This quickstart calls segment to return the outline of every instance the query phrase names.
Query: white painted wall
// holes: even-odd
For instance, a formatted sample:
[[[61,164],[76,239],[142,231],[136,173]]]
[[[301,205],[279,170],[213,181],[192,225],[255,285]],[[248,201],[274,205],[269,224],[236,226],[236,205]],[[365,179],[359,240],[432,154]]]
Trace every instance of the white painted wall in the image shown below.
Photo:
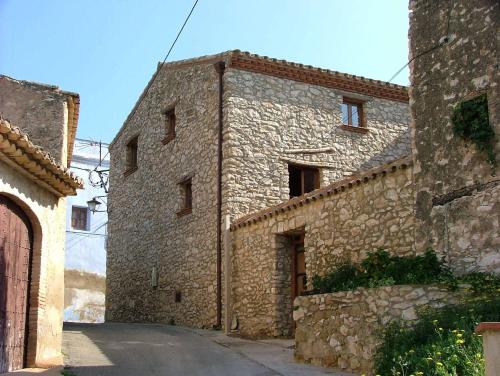
[[[108,144],[102,144],[99,148],[99,142],[88,140],[76,139],[71,166],[70,170],[84,180],[84,189],[78,190],[77,196],[69,196],[67,203],[66,247],[65,270],[75,270],[86,273],[96,274],[102,277],[106,276],[106,254],[107,216],[106,212],[87,213],[88,231],[83,231],[72,228],[71,218],[73,205],[87,208],[87,201],[97,196],[106,196],[104,189],[97,187],[93,187],[89,178],[89,170],[93,170],[102,158],[100,169],[109,169],[109,161]],[[82,288],[74,289],[72,294],[66,293],[66,297],[72,295],[71,304],[65,303],[64,321],[81,321],[104,322],[104,292],[95,291],[90,286],[89,289]],[[98,181],[98,174],[92,173],[92,181]],[[93,307],[93,313],[87,312],[89,305]],[[106,205],[101,205],[98,210],[106,210]],[[66,285],[71,287],[71,281],[67,281]]]

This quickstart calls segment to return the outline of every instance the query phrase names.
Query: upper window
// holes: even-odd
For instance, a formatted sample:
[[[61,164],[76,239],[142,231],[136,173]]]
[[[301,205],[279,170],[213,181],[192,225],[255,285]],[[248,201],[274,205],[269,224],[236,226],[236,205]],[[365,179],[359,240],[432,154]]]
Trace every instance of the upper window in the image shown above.
[[[85,231],[88,231],[88,208],[84,207],[73,206],[72,209],[71,225],[73,229]]]
[[[289,183],[290,197],[296,197],[312,191],[319,188],[320,186],[319,169],[311,167],[307,167],[289,164],[288,168],[289,174]]]
[[[165,129],[165,137],[163,140],[164,145],[173,139],[174,139],[176,134],[175,131],[176,121],[175,108],[172,108],[164,113]]]
[[[180,183],[182,199],[181,197],[181,210],[176,214],[181,215],[182,215],[190,213],[192,210],[192,183],[191,178],[185,180]]]
[[[136,136],[128,142],[126,153],[127,151],[126,158],[126,169],[125,173],[130,173],[136,170],[138,165],[137,163],[138,159],[138,136]]]
[[[364,127],[363,108],[363,102],[355,99],[343,98],[343,102],[341,107],[342,111],[342,124],[346,126],[355,127]]]

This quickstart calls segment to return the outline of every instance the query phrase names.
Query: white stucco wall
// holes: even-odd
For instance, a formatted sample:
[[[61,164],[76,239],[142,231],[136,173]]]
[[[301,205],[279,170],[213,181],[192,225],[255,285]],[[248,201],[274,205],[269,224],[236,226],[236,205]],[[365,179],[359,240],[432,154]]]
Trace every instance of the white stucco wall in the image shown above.
[[[101,144],[101,151],[97,141],[76,139],[75,144],[73,158],[70,170],[83,179],[85,183],[84,189],[78,190],[77,195],[68,198],[66,218],[66,248],[65,271],[65,301],[64,320],[82,322],[103,322],[104,318],[106,262],[107,212],[87,213],[87,231],[83,231],[72,228],[71,218],[73,206],[83,207],[87,208],[87,201],[97,196],[107,195],[103,188],[93,186],[89,178],[89,170],[93,170],[99,163],[100,159],[103,159],[100,169],[109,169],[109,157],[107,144]],[[98,181],[98,174],[92,173],[92,181]],[[106,210],[106,205],[101,205],[97,210]],[[107,201],[104,196],[103,201]]]

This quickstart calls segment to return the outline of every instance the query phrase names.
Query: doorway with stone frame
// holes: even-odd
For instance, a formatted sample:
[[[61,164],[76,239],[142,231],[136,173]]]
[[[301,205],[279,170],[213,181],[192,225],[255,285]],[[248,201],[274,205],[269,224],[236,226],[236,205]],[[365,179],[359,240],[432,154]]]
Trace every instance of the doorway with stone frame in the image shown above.
[[[276,243],[277,259],[276,272],[277,270],[276,302],[278,329],[282,336],[287,337],[293,337],[295,332],[295,324],[293,320],[293,303],[295,298],[303,294],[306,290],[306,280],[305,257],[304,241],[305,233],[303,228],[276,235]]]

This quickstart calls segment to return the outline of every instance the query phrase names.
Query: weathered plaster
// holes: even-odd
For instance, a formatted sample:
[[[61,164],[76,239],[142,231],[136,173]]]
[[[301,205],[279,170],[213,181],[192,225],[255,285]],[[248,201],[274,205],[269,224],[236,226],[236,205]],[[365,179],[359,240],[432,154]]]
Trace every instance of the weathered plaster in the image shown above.
[[[62,363],[61,349],[64,276],[64,265],[65,217],[66,203],[64,198],[60,198],[36,185],[30,180],[0,160],[0,194],[5,194],[23,208],[32,223],[34,230],[34,245],[32,267],[32,280],[30,294],[30,313],[28,339],[28,365],[42,367],[58,365]]]

